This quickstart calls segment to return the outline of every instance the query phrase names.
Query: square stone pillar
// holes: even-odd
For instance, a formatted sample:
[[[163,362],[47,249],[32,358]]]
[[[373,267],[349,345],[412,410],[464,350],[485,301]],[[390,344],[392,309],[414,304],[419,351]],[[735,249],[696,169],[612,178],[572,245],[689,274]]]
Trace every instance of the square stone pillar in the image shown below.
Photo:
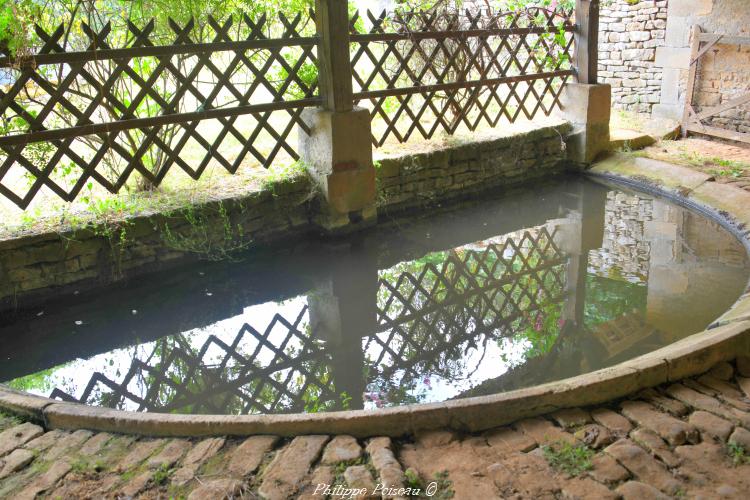
[[[592,163],[599,154],[609,150],[610,140],[611,86],[607,84],[593,84],[569,83],[564,86],[561,94],[559,116],[572,123],[574,129],[568,140],[568,159],[582,167]]]
[[[301,117],[310,129],[310,134],[299,129],[299,150],[302,159],[320,191],[321,204],[316,223],[327,232],[338,233],[359,229],[376,221],[376,179],[372,155],[370,114],[367,109],[356,107],[348,111],[332,111],[324,109],[305,109]]]

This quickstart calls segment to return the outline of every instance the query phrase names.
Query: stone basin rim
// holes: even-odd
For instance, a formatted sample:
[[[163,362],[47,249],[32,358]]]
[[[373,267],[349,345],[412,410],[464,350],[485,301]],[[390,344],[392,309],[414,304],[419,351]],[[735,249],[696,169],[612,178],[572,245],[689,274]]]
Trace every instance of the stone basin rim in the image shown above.
[[[306,434],[348,434],[361,438],[379,435],[397,437],[422,431],[446,428],[461,432],[478,432],[561,409],[601,404],[623,397],[641,390],[703,373],[719,362],[732,360],[738,356],[750,354],[750,294],[745,293],[715,322],[705,330],[664,347],[613,366],[573,377],[531,387],[485,396],[470,397],[442,402],[400,406],[374,410],[355,410],[308,414],[213,415],[207,414],[194,415],[132,412],[58,401],[14,390],[0,384],[0,410],[39,422],[48,429],[87,430],[163,437],[234,436],[269,434],[291,437]],[[742,209],[750,206],[750,193],[733,197],[737,205],[721,211],[709,201],[691,196],[698,188],[688,191],[670,188],[659,182],[660,174],[652,165],[634,174],[632,164],[627,173],[595,166],[586,175],[667,198],[711,218],[736,235],[750,253],[746,221],[742,220]],[[715,184],[719,192],[735,189],[728,185]],[[660,168],[666,170],[680,167],[664,163]]]

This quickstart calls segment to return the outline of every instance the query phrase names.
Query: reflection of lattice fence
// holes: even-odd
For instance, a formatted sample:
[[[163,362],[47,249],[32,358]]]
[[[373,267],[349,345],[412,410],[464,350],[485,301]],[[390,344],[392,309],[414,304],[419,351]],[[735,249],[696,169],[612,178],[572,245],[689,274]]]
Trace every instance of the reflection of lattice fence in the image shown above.
[[[278,22],[246,17],[239,23],[219,22],[209,17],[207,25],[171,23],[172,40],[157,39],[154,20],[140,28],[129,23],[124,34],[107,24],[98,32],[83,23],[85,37],[78,48],[70,48],[65,25],[49,34],[37,26],[36,34],[44,43],[31,58],[15,61],[9,57],[0,57],[0,68],[11,68],[12,85],[0,93],[0,193],[24,209],[44,185],[65,201],[73,201],[92,181],[117,194],[131,177],[140,176],[139,182],[157,186],[174,166],[196,180],[210,164],[219,166],[234,174],[249,155],[268,168],[279,155],[297,159],[296,144],[288,139],[297,125],[308,130],[300,118],[302,108],[319,104],[316,94],[317,75],[315,49],[318,40],[308,16],[297,15],[293,20],[280,14]],[[270,142],[268,150],[257,145]]]
[[[404,271],[395,279],[381,278],[378,305],[378,322],[383,332],[367,338],[366,350],[380,353],[371,363],[386,381],[395,373],[403,371],[406,378],[419,378],[431,369],[439,369],[443,360],[451,355],[460,357],[469,344],[515,335],[526,326],[535,324],[547,305],[560,303],[564,294],[566,257],[554,242],[554,233],[542,228],[532,234],[527,230],[519,240],[509,239],[501,244],[491,244],[482,250],[467,249],[451,250],[439,264],[427,262]]]
[[[541,228],[525,232],[500,244],[492,243],[481,249],[465,247],[429,256],[427,261],[406,262],[381,273],[377,298],[378,331],[369,333],[361,342],[365,354],[378,353],[361,368],[367,383],[416,380],[429,371],[449,376],[450,367],[460,363],[467,349],[498,338],[512,336],[535,324],[551,307],[558,308],[564,294],[566,257],[554,242],[554,232]],[[263,332],[245,324],[229,345],[212,334],[199,348],[192,345],[188,336],[180,335],[158,340],[149,357],[134,357],[126,374],[116,380],[101,373],[94,374],[78,399],[57,387],[50,397],[90,404],[147,411],[236,414],[317,411],[342,407],[347,396],[337,393],[333,372],[333,353],[321,342],[315,340],[306,325],[307,309],[305,305],[292,323],[277,313]]]
[[[330,362],[321,346],[310,338],[309,333],[302,331],[302,323],[307,314],[306,305],[292,323],[277,314],[262,333],[246,324],[239,332],[231,344],[227,344],[212,334],[198,350],[190,346],[189,340],[181,336],[158,340],[150,357],[146,360],[134,359],[126,375],[119,381],[112,380],[100,373],[95,372],[80,398],[75,398],[56,387],[50,397],[71,401],[115,407],[131,407],[134,403],[138,410],[170,412],[243,414],[297,412],[309,410],[308,404],[326,405],[339,400],[328,378]],[[220,362],[205,362],[208,353],[220,352]],[[284,331],[283,335],[275,335],[280,328]]]
[[[373,142],[381,146],[390,136],[403,143],[415,133],[429,139],[438,129],[452,135],[461,127],[474,131],[482,122],[495,126],[503,117],[512,123],[522,116],[531,119],[540,113],[548,116],[558,103],[562,84],[574,73],[570,63],[574,26],[571,21],[572,13],[534,8],[510,12],[491,12],[487,11],[438,13],[414,12],[375,16],[368,11],[365,15],[372,27],[365,33],[358,13],[351,21],[353,49],[352,62],[356,101],[370,100],[372,116],[384,122],[384,127],[378,127],[378,120],[373,121]]]

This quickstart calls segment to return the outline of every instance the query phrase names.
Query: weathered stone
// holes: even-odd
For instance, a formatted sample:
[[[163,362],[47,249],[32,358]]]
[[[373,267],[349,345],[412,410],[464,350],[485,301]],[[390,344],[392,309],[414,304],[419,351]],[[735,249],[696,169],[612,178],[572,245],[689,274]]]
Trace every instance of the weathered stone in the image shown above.
[[[38,495],[54,487],[56,483],[68,474],[72,467],[67,461],[59,461],[52,464],[49,469],[42,474],[33,479],[31,483],[27,485],[24,489],[14,495],[14,498],[19,500],[34,499]]]
[[[724,380],[709,375],[705,375],[698,378],[698,382],[704,386],[712,390],[713,394],[708,395],[719,395],[720,397],[724,397],[725,401],[735,404],[735,406],[739,405],[740,409],[750,409],[750,403],[739,401],[735,402],[731,400],[744,398],[744,395],[740,389]]]
[[[299,500],[319,500],[325,496],[324,492],[327,486],[333,485],[335,480],[335,471],[334,467],[326,465],[321,465],[314,470],[307,485],[305,485],[299,497]]]
[[[234,450],[228,466],[228,471],[232,474],[242,477],[251,474],[259,467],[263,460],[265,454],[271,450],[278,440],[278,436],[264,436],[252,436],[247,439]]]
[[[737,371],[740,376],[750,378],[750,356],[739,356],[736,360],[736,365]]]
[[[737,377],[737,382],[740,388],[746,397],[750,397],[750,378],[742,377]]]
[[[297,436],[288,446],[278,452],[263,474],[263,480],[258,490],[261,497],[269,500],[284,499],[289,498],[297,492],[312,463],[318,458],[329,437],[322,435]]]
[[[423,447],[428,447],[445,446],[457,440],[457,436],[454,432],[446,430],[430,430],[432,431],[418,432],[416,435],[416,440],[419,445]]]
[[[204,482],[190,493],[187,500],[202,500],[213,499],[234,498],[242,490],[242,482],[236,479],[224,478]]]
[[[665,466],[649,455],[641,448],[629,440],[622,439],[606,448],[605,452],[614,458],[634,475],[643,482],[653,486],[668,494],[673,494],[680,489],[680,485],[669,472]]]
[[[113,436],[111,434],[102,432],[103,433],[98,433],[92,437],[87,441],[81,447],[78,452],[81,456],[91,456],[96,454],[111,440]]]
[[[569,429],[582,426],[591,422],[591,417],[589,413],[579,408],[573,408],[571,409],[565,409],[555,412],[550,415],[562,428]]]
[[[639,401],[626,401],[621,404],[623,414],[640,425],[650,429],[666,440],[673,446],[681,445],[687,442],[696,443],[699,441],[699,433],[695,427],[682,421],[668,415],[660,412],[647,403]]]
[[[366,450],[370,457],[371,461],[379,476],[380,482],[385,488],[394,489],[404,488],[404,475],[402,467],[396,458],[392,450],[392,444],[390,438],[386,437],[378,437],[370,440],[367,445]],[[384,498],[392,498],[385,494]]]
[[[647,484],[635,481],[628,481],[620,486],[614,491],[618,494],[621,495],[623,500],[670,500],[670,497],[665,495],[655,488]]]
[[[734,373],[734,368],[729,362],[723,362],[719,363],[709,370],[708,374],[716,378],[724,381],[728,381],[733,377]]]
[[[545,459],[538,455],[516,453],[509,456],[502,461],[488,466],[485,473],[494,483],[502,498],[514,497],[519,498],[556,498],[560,491],[560,485],[556,475]]]
[[[71,451],[76,450],[85,442],[92,437],[93,433],[86,430],[78,430],[62,437],[51,447],[43,454],[43,459],[50,461],[55,460],[65,455]]]
[[[577,442],[574,436],[557,428],[552,422],[542,418],[531,418],[519,421],[515,425],[516,429],[531,437],[540,445],[544,445],[559,441],[573,444]]]
[[[728,407],[716,399],[701,393],[682,384],[675,384],[668,387],[666,390],[671,396],[695,408],[715,414],[733,422],[738,423],[746,427],[750,427],[750,414],[745,413],[735,408]]]
[[[372,495],[375,489],[375,481],[367,467],[362,465],[361,465],[347,467],[344,473],[344,477],[348,485],[352,488],[360,490],[363,490],[363,494],[356,496],[359,498],[366,498]]]
[[[528,435],[522,433],[509,428],[505,427],[487,431],[484,435],[488,443],[491,447],[495,448],[501,453],[507,454],[515,452],[526,452],[531,450],[537,446],[536,441]]]
[[[40,426],[29,423],[22,423],[22,424],[12,427],[0,433],[0,458],[40,435],[44,432]]]
[[[606,487],[599,483],[589,478],[576,478],[563,482],[561,490],[564,498],[574,500],[615,500],[620,497],[611,491]]]
[[[698,410],[691,414],[688,421],[706,435],[716,438],[722,441],[726,441],[734,427],[731,422],[707,412],[706,411]]]
[[[341,462],[346,462],[358,459],[362,454],[362,448],[354,437],[346,435],[340,435],[333,438],[327,445],[324,451],[322,459],[322,464],[332,465]]]
[[[750,431],[746,430],[747,429],[738,426],[730,436],[728,441],[742,446],[747,450],[750,451]]]
[[[574,437],[592,448],[597,449],[608,445],[615,441],[615,438],[612,434],[606,427],[595,424],[590,424],[583,427],[574,433]]]
[[[674,455],[665,442],[657,435],[653,431],[646,429],[637,429],[631,433],[631,439],[642,446],[664,462],[668,467],[676,467],[680,465],[681,461],[678,457]]]
[[[630,477],[630,473],[613,458],[606,454],[597,454],[591,461],[592,465],[592,469],[587,473],[596,480],[605,484],[613,484],[618,483]]]
[[[591,411],[591,414],[594,421],[607,428],[615,434],[617,435],[624,436],[628,434],[632,428],[632,425],[629,420],[617,413],[608,409],[602,408]]]
[[[3,479],[11,474],[20,470],[33,461],[35,456],[31,451],[20,448],[15,450],[0,460],[0,479]]]
[[[130,498],[134,497],[144,490],[150,482],[152,480],[154,472],[149,470],[136,475],[128,480],[120,489],[121,495],[126,498]]]
[[[225,438],[209,438],[201,441],[190,450],[182,461],[181,466],[172,476],[172,484],[179,486],[183,485],[192,480],[200,466],[207,460],[216,454],[223,446],[225,442]]]
[[[689,409],[686,405],[679,401],[665,396],[652,389],[647,389],[637,394],[639,398],[651,404],[657,408],[670,414],[676,417],[681,417],[686,415],[689,413]]]
[[[51,447],[69,433],[56,429],[45,433],[44,433],[24,444],[23,448],[39,452],[41,452]]]
[[[190,442],[185,440],[173,440],[166,444],[162,450],[156,455],[150,458],[147,463],[147,466],[152,469],[166,468],[170,468],[181,459],[190,447]]]
[[[138,441],[133,448],[119,463],[116,470],[121,473],[126,471],[140,464],[150,456],[158,449],[164,445],[165,440],[160,439],[156,440]]]

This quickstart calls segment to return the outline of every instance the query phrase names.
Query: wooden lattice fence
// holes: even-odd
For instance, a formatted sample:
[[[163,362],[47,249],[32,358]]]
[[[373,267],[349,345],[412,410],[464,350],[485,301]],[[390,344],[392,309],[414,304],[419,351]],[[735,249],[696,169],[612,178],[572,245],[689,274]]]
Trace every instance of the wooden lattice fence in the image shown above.
[[[0,193],[25,209],[44,185],[65,201],[73,201],[92,181],[117,194],[136,171],[146,185],[157,186],[175,165],[196,180],[213,161],[234,174],[249,154],[267,168],[282,154],[297,160],[296,144],[288,139],[296,126],[307,128],[300,118],[302,108],[319,105],[315,74],[317,38],[310,17],[299,15],[290,19],[280,14],[276,23],[264,16],[255,21],[244,15],[239,23],[208,18],[208,26],[170,24],[174,37],[170,44],[153,43],[154,21],[141,28],[128,22],[126,43],[115,49],[109,39],[115,36],[109,23],[98,32],[84,24],[82,29],[89,42],[85,50],[67,51],[62,45],[66,31],[63,24],[50,34],[38,27],[35,32],[43,44],[32,58],[21,60],[0,57],[0,68],[16,68],[12,84],[0,92],[0,117],[6,133],[0,139]],[[264,151],[256,145],[264,140],[272,146]],[[200,28],[202,41],[195,38]]]
[[[416,12],[374,15],[368,11],[362,18],[358,13],[351,19],[352,62],[355,101],[369,101],[373,120],[373,143],[381,147],[391,136],[400,142],[406,142],[415,132],[428,139],[439,131],[454,135],[461,127],[473,132],[482,122],[494,127],[504,118],[511,123],[522,117],[532,119],[540,114],[548,116],[558,104],[562,85],[574,74],[571,56],[575,27],[571,20],[573,13],[535,8],[515,12],[470,11],[445,13]]]
[[[96,29],[83,23],[80,43],[72,48],[62,25],[51,33],[36,27],[39,44],[30,56],[15,60],[6,49],[0,57],[0,67],[6,83],[0,82],[0,196],[26,210],[43,188],[68,203],[96,190],[118,193],[126,186],[145,190],[160,185],[171,171],[198,180],[210,166],[234,173],[247,164],[269,165],[298,160],[296,130],[310,131],[301,118],[302,109],[327,105],[324,85],[318,92],[319,72],[328,70],[317,58],[324,35],[315,26],[314,12],[274,18],[231,18],[222,22],[209,17],[206,23],[170,24],[169,39],[157,34],[153,21],[140,28],[131,23],[114,31],[111,23]],[[573,45],[580,43],[572,12],[536,8],[513,12],[459,12],[447,13],[355,14],[342,30],[351,55],[344,72],[352,76],[354,87],[343,99],[370,107],[373,120],[373,142],[377,147],[389,140],[406,141],[416,133],[427,139],[439,131],[451,134],[463,129],[473,131],[482,123],[495,127],[503,118],[510,122],[549,114],[557,105],[562,85],[577,73],[572,62]]]

